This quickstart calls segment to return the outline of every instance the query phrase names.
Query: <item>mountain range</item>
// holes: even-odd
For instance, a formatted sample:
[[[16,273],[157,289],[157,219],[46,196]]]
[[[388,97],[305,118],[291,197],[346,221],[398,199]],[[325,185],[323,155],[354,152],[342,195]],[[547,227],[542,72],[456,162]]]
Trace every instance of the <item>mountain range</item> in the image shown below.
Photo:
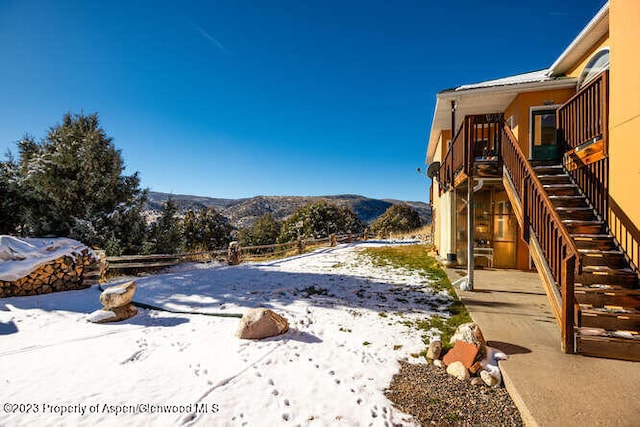
[[[151,218],[159,216],[167,200],[170,196],[178,207],[179,212],[183,213],[189,210],[195,210],[205,207],[213,207],[230,220],[230,224],[238,228],[250,226],[261,216],[267,213],[271,213],[277,221],[281,221],[293,214],[296,209],[308,203],[324,200],[335,203],[341,206],[349,206],[363,222],[368,223],[372,222],[394,204],[405,203],[417,210],[425,223],[430,222],[430,209],[428,203],[412,201],[402,201],[391,199],[374,199],[358,195],[306,196],[258,196],[249,198],[231,199],[206,197],[190,195],[171,194],[158,192],[149,192],[146,208],[147,214]]]

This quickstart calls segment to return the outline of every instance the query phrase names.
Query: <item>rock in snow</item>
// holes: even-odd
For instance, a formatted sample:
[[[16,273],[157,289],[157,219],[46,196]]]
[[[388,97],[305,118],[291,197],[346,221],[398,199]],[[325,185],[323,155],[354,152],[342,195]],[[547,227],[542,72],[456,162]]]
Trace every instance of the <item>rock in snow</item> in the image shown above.
[[[132,317],[138,313],[136,307],[131,304],[126,305],[121,307],[117,307],[109,309],[103,309],[97,310],[90,314],[87,320],[94,323],[98,323],[117,322],[128,319]]]
[[[268,309],[260,308],[254,308],[246,311],[241,319],[240,324],[236,332],[236,337],[243,339],[259,339],[279,335],[287,332],[289,326],[287,320],[283,317]]]
[[[100,301],[105,309],[109,309],[124,306],[131,303],[137,286],[135,281],[131,281],[106,288],[100,295]]]
[[[103,308],[90,314],[87,320],[94,323],[118,322],[132,317],[137,314],[137,308],[131,303],[136,289],[136,281],[130,281],[119,285],[112,286],[106,289],[101,293],[100,298]]]

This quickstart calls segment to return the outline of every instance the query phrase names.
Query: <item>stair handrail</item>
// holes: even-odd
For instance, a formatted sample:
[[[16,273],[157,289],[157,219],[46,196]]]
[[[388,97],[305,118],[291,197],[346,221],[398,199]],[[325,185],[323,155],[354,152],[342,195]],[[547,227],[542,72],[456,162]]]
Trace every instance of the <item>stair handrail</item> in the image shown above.
[[[517,143],[517,139],[508,124],[504,123],[503,130],[502,154],[504,169],[511,179],[521,203],[523,216],[522,232],[524,241],[529,242],[530,227],[535,232],[556,284],[560,291],[561,300],[560,306],[552,299],[556,309],[561,315],[560,324],[563,348],[565,352],[573,353],[575,348],[574,339],[574,312],[575,306],[574,287],[575,275],[581,273],[582,265],[580,253],[574,241],[553,205],[531,165]]]

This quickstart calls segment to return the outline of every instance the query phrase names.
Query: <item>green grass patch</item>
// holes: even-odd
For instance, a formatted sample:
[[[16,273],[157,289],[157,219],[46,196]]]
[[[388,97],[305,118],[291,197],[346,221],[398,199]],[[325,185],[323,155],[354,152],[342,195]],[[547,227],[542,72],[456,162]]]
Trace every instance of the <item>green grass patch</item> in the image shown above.
[[[431,286],[434,291],[445,290],[453,299],[447,309],[449,316],[434,315],[427,319],[415,322],[404,320],[399,322],[427,332],[434,328],[441,332],[443,348],[450,348],[449,340],[458,326],[464,323],[473,322],[466,308],[458,298],[456,293],[440,263],[434,258],[428,255],[428,247],[421,245],[403,245],[399,246],[364,249],[364,254],[370,258],[375,266],[389,266],[397,268],[405,268],[413,271],[417,271],[433,282]],[[426,350],[422,354],[426,354]]]
[[[398,268],[405,268],[411,270],[417,270],[426,278],[432,281],[431,286],[435,291],[448,290],[450,295],[454,296],[455,294],[448,278],[437,259],[427,255],[428,247],[424,245],[403,245],[399,246],[394,246],[374,248],[367,248],[362,252],[371,259],[374,266],[382,267],[387,266]]]

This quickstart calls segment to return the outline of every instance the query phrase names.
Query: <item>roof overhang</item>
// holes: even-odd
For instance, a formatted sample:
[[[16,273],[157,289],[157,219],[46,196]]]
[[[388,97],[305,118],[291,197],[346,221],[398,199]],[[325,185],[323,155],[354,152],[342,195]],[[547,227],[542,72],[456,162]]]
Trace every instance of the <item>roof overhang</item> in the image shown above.
[[[607,2],[598,12],[565,50],[556,60],[549,69],[549,76],[556,76],[563,75],[573,67],[581,58],[585,56],[588,52],[609,30],[609,2]]]
[[[480,114],[501,113],[508,107],[518,94],[528,92],[576,87],[577,79],[573,78],[554,78],[546,77],[538,81],[525,81],[516,77],[523,76],[545,75],[547,70],[531,73],[470,85],[461,86],[455,89],[447,90],[437,93],[436,102],[429,138],[429,142],[427,151],[426,164],[430,164],[433,160],[439,136],[443,130],[451,129],[451,100],[456,102],[456,126],[460,125],[464,117],[468,115]],[[508,82],[505,84],[492,86],[491,83]]]

